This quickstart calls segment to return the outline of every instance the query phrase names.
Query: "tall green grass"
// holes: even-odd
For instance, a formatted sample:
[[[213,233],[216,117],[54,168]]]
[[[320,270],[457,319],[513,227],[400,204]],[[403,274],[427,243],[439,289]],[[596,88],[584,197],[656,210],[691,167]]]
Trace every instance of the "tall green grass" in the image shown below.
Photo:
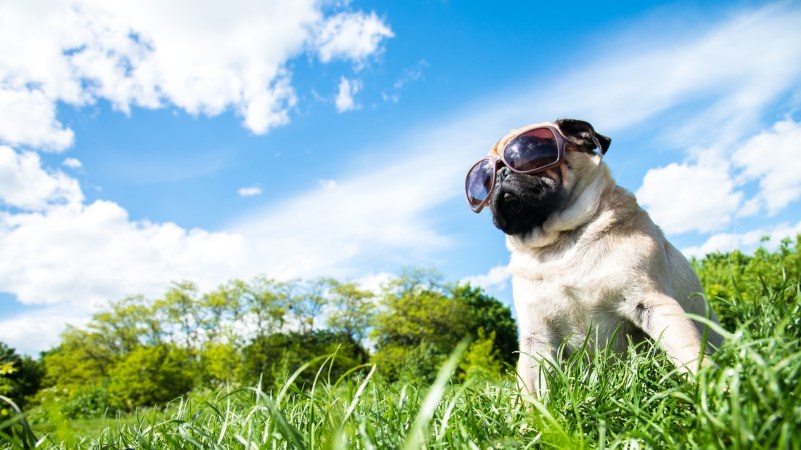
[[[737,326],[727,334],[726,344],[712,357],[717,365],[704,369],[695,377],[679,374],[664,354],[650,345],[631,349],[626,358],[613,358],[604,350],[572,353],[569,360],[550,371],[547,398],[525,402],[512,377],[501,381],[473,380],[456,384],[453,375],[463,346],[444,364],[434,384],[391,384],[381,380],[373,366],[359,366],[339,379],[331,379],[325,365],[313,361],[300,370],[317,370],[315,384],[305,391],[294,386],[291,375],[280,389],[267,391],[258,387],[194,393],[167,406],[121,419],[91,434],[71,436],[30,426],[24,415],[1,422],[0,448],[178,449],[190,448],[245,449],[280,448],[380,449],[391,448],[603,448],[695,448],[752,449],[801,448],[801,293],[797,280],[761,286],[761,295],[745,299],[739,295],[716,300],[715,307]]]

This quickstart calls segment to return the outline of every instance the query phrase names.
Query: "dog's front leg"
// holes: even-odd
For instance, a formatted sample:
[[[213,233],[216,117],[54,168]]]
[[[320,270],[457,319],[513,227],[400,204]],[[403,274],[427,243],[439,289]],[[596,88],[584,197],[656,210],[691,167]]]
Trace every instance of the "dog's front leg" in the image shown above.
[[[542,399],[547,391],[544,373],[544,370],[549,370],[548,364],[554,363],[556,354],[556,349],[548,337],[547,333],[535,332],[520,336],[520,353],[517,368],[518,381],[523,391]]]
[[[696,373],[702,358],[701,338],[698,330],[691,321],[684,310],[676,300],[664,294],[656,292],[645,295],[638,301],[628,302],[626,314],[627,318],[649,335],[654,341],[658,341],[679,370],[686,372]]]

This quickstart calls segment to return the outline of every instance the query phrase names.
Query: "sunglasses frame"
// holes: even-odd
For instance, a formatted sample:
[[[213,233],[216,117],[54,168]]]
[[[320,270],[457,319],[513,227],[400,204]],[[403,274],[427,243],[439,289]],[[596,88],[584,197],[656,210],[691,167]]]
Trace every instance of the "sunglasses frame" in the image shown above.
[[[489,202],[492,193],[495,187],[498,168],[500,162],[510,170],[516,173],[525,174],[538,173],[563,164],[565,160],[565,143],[569,141],[561,132],[558,128],[546,125],[539,125],[525,129],[511,138],[504,147],[499,156],[488,156],[481,159],[472,165],[465,178],[465,197],[473,212],[478,214]],[[515,139],[527,133],[538,129],[547,129],[551,131],[554,136],[557,146],[557,159],[552,163],[547,164],[544,166],[529,170],[518,170],[513,168],[511,164],[505,160],[505,152],[508,147]],[[490,186],[487,196],[481,203],[474,207],[469,197],[468,182],[471,174],[476,167],[484,161],[488,161],[494,165]],[[592,137],[599,150],[601,146],[597,139],[594,135]]]

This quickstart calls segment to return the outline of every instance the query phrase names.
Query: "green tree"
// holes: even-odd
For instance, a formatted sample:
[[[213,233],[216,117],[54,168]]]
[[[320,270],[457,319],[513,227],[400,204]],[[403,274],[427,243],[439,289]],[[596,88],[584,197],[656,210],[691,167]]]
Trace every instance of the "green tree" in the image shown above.
[[[109,345],[109,340],[97,332],[84,330],[73,327],[68,327],[61,335],[61,343],[55,348],[45,353],[43,359],[45,370],[43,386],[48,387],[54,387],[70,396],[85,386],[95,384],[109,375],[111,369],[121,356],[114,345]]]
[[[15,350],[4,343],[0,341],[0,395],[5,395],[15,402],[19,407],[24,408],[27,404],[31,396],[35,394],[39,388],[44,374],[44,370],[40,361],[37,361],[27,355],[23,356],[17,354]],[[0,409],[4,406],[0,404]]]
[[[460,379],[464,381],[471,378],[490,379],[496,379],[502,372],[504,368],[502,359],[499,351],[495,343],[495,331],[492,331],[488,336],[483,327],[478,329],[477,337],[470,345],[465,353],[459,366],[460,370]]]
[[[170,342],[174,343],[183,342],[186,349],[195,349],[199,347],[200,339],[199,328],[202,321],[200,303],[197,297],[198,293],[197,287],[193,282],[186,281],[174,284],[165,294],[163,298],[155,301],[153,307],[155,315],[165,324],[169,327]]]
[[[200,356],[200,365],[204,382],[213,386],[219,386],[235,382],[240,378],[242,367],[241,355],[235,345],[229,342],[210,342],[204,346]]]
[[[325,294],[328,283],[326,279],[319,278],[314,280],[306,281],[295,281],[288,283],[290,308],[292,316],[301,332],[305,334],[311,334],[316,328],[316,321],[328,301]]]
[[[105,346],[114,354],[118,356],[124,355],[143,344],[158,344],[162,342],[163,334],[162,323],[154,317],[152,303],[142,296],[130,296],[121,300],[112,302],[108,310],[99,312],[93,315],[92,319],[87,325],[88,330],[102,337]]]
[[[432,271],[418,270],[404,272],[398,279],[388,284],[385,288],[379,311],[376,316],[371,336],[376,343],[377,349],[373,359],[379,366],[379,370],[390,379],[400,379],[407,367],[421,367],[420,373],[409,375],[427,379],[435,375],[429,369],[438,366],[455,347],[459,341],[468,335],[468,324],[464,319],[470,315],[466,304],[452,299],[447,288],[439,282],[440,276]]]
[[[478,331],[483,329],[487,336],[493,335],[493,348],[500,357],[502,362],[513,367],[518,359],[518,330],[516,322],[512,315],[511,309],[495,298],[487,294],[480,288],[464,284],[453,287],[450,294],[454,300],[465,305],[469,313],[465,320],[471,339],[482,339]]]
[[[716,252],[708,254],[702,259],[695,259],[691,261],[698,274],[706,295],[721,320],[721,326],[732,331],[747,322],[761,321],[772,315],[762,313],[761,310],[774,306],[764,303],[778,297],[772,292],[778,290],[783,292],[778,298],[782,298],[786,295],[793,295],[801,279],[801,235],[797,235],[795,240],[789,238],[783,239],[775,250],[771,251],[763,246],[756,250],[753,255],[747,255],[737,250],[727,253]],[[801,320],[796,320],[773,324],[761,324],[766,327],[785,327],[788,334],[801,338]],[[763,238],[763,245],[769,242],[769,238]]]
[[[234,325],[240,321],[243,315],[243,298],[247,288],[245,284],[237,279],[219,287],[215,290],[202,296],[200,308],[205,311],[199,324],[203,331],[206,342],[216,342],[221,338],[228,342],[234,342],[238,339]]]
[[[287,283],[282,283],[270,278],[261,276],[246,284],[240,283],[247,316],[253,320],[255,327],[255,337],[260,338],[281,331],[285,325],[290,306]]]
[[[169,344],[153,346],[142,346],[129,353],[114,366],[109,374],[110,383],[108,388],[110,393],[115,396],[123,407],[129,410],[142,406],[148,406],[172,400],[186,393],[192,388],[196,373],[196,368],[188,363],[190,359],[185,349]]]
[[[383,374],[392,379],[416,377],[430,379],[436,374],[435,370],[459,342],[466,338],[478,341],[474,348],[474,354],[488,345],[492,348],[482,350],[488,356],[501,359],[486,362],[485,369],[495,371],[494,376],[500,375],[505,363],[511,368],[517,359],[518,341],[517,326],[512,316],[511,309],[479,288],[468,285],[448,285],[442,282],[439,273],[424,269],[416,269],[403,273],[401,277],[387,285],[374,324],[372,335],[377,347],[373,360],[378,364]]]
[[[336,357],[326,365],[324,381],[330,377],[333,381],[350,369],[367,361],[368,357],[366,350],[348,335],[327,330],[315,330],[309,333],[301,332],[278,333],[255,338],[243,351],[242,375],[244,384],[253,385],[260,381],[265,388],[273,387],[278,380],[284,380],[300,367],[318,357],[331,355],[336,353]],[[317,374],[318,369],[325,363],[322,359],[306,370],[296,379],[295,384],[299,386],[311,386]]]
[[[347,335],[356,342],[363,342],[367,335],[368,329],[375,314],[374,294],[369,291],[359,289],[358,285],[354,283],[342,283],[333,279],[327,280],[329,287],[329,304],[331,308],[326,320],[327,328],[336,333],[342,333]]]

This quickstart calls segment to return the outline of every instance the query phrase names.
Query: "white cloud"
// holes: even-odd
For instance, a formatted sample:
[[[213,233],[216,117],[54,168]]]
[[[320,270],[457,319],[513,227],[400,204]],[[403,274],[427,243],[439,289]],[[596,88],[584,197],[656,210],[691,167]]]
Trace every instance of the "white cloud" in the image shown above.
[[[789,237],[794,238],[797,234],[801,233],[801,222],[794,225],[783,223],[778,225],[757,229],[742,233],[724,233],[716,234],[710,237],[702,245],[686,247],[681,251],[688,257],[694,257],[701,258],[705,255],[712,252],[728,252],[737,249],[747,253],[752,251],[762,245],[762,237],[768,237],[769,241],[763,245],[767,248],[775,248],[782,239]]]
[[[735,164],[742,169],[742,175],[745,180],[758,180],[760,188],[758,196],[759,201],[767,206],[769,214],[774,214],[801,197],[801,124],[791,120],[785,120],[776,123],[772,128],[750,139],[741,147],[735,151],[732,159]]]
[[[330,179],[321,179],[317,181],[319,186],[320,187],[324,190],[331,190],[336,189],[337,185],[337,181]]]
[[[500,290],[504,290],[508,285],[511,278],[507,270],[507,266],[495,266],[489,270],[489,272],[485,274],[466,277],[462,279],[462,283],[468,283],[475,287],[479,287],[485,290],[491,289]]]
[[[80,204],[84,198],[77,181],[60,172],[54,172],[50,173],[42,169],[38,154],[31,152],[18,153],[8,146],[0,146],[0,205],[4,203],[13,207],[25,210],[42,210],[53,204]]]
[[[208,288],[242,273],[253,274],[246,266],[244,238],[233,233],[204,231],[199,229],[186,230],[172,223],[155,224],[145,221],[132,221],[125,210],[113,202],[97,201],[87,205],[68,205],[52,206],[41,212],[12,214],[0,213],[0,246],[3,250],[3,257],[0,261],[0,290],[14,294],[19,301],[28,304],[60,304],[91,305],[137,293],[159,295],[171,281],[191,279]]]
[[[345,77],[341,77],[338,89],[338,93],[335,102],[337,111],[341,113],[353,110],[357,108],[357,106],[354,100],[354,95],[361,90],[362,86],[360,80],[349,80]]]
[[[253,187],[244,187],[239,189],[238,192],[239,196],[244,197],[248,197],[257,196],[261,194],[262,193],[262,189],[260,187],[256,186],[251,186]]]
[[[82,165],[81,161],[75,158],[70,157],[65,159],[62,163],[63,165],[72,169],[78,169],[82,167]]]
[[[55,117],[55,102],[41,91],[24,88],[16,90],[3,86],[2,62],[0,60],[0,141],[13,145],[26,145],[47,150],[62,150],[72,145],[74,138],[74,133],[70,130],[65,128]],[[0,49],[4,46],[4,41],[0,40]]]
[[[732,219],[753,216],[767,206],[768,214],[775,214],[801,197],[801,159],[798,154],[801,137],[801,124],[789,119],[775,123],[771,128],[752,137],[729,155],[713,149],[691,151],[694,157],[699,158],[698,162],[673,163],[667,166],[649,170],[636,194],[639,200],[649,211],[653,219],[669,234],[678,234],[690,231],[707,232],[719,230],[731,224]],[[745,183],[758,179],[759,189],[754,197],[746,199],[743,191]]]
[[[673,163],[664,167],[649,170],[644,177],[642,186],[636,192],[637,199],[649,212],[653,220],[668,234],[677,234],[694,230],[702,232],[716,231],[729,224],[737,211],[743,196],[742,192],[736,192],[726,164],[722,160],[714,165],[681,164]]]
[[[362,62],[368,57],[378,51],[381,41],[394,36],[390,28],[372,11],[369,15],[359,12],[354,13],[340,13],[329,18],[321,23],[317,30],[315,41],[319,58],[323,62],[329,62],[335,59],[348,59],[358,62]]]
[[[80,305],[58,305],[46,307],[42,309],[8,318],[0,319],[0,341],[9,344],[18,352],[22,354],[35,355],[57,343],[61,334],[64,330],[66,323],[78,327],[85,325],[88,321],[91,310]]]
[[[382,42],[393,35],[389,27],[374,14],[367,15],[361,12],[341,13],[326,17],[320,2],[313,0],[279,1],[247,1],[234,4],[208,2],[201,5],[191,1],[165,2],[146,0],[135,2],[108,2],[100,0],[0,2],[0,17],[4,18],[0,33],[0,141],[16,146],[24,145],[49,150],[63,150],[73,143],[73,133],[55,118],[55,105],[60,102],[81,106],[104,98],[126,113],[134,106],[154,108],[172,104],[192,114],[217,115],[230,108],[241,116],[246,127],[257,134],[289,122],[289,111],[297,101],[287,63],[305,52],[318,53],[321,60],[346,59],[360,65],[372,54],[380,51]]]

